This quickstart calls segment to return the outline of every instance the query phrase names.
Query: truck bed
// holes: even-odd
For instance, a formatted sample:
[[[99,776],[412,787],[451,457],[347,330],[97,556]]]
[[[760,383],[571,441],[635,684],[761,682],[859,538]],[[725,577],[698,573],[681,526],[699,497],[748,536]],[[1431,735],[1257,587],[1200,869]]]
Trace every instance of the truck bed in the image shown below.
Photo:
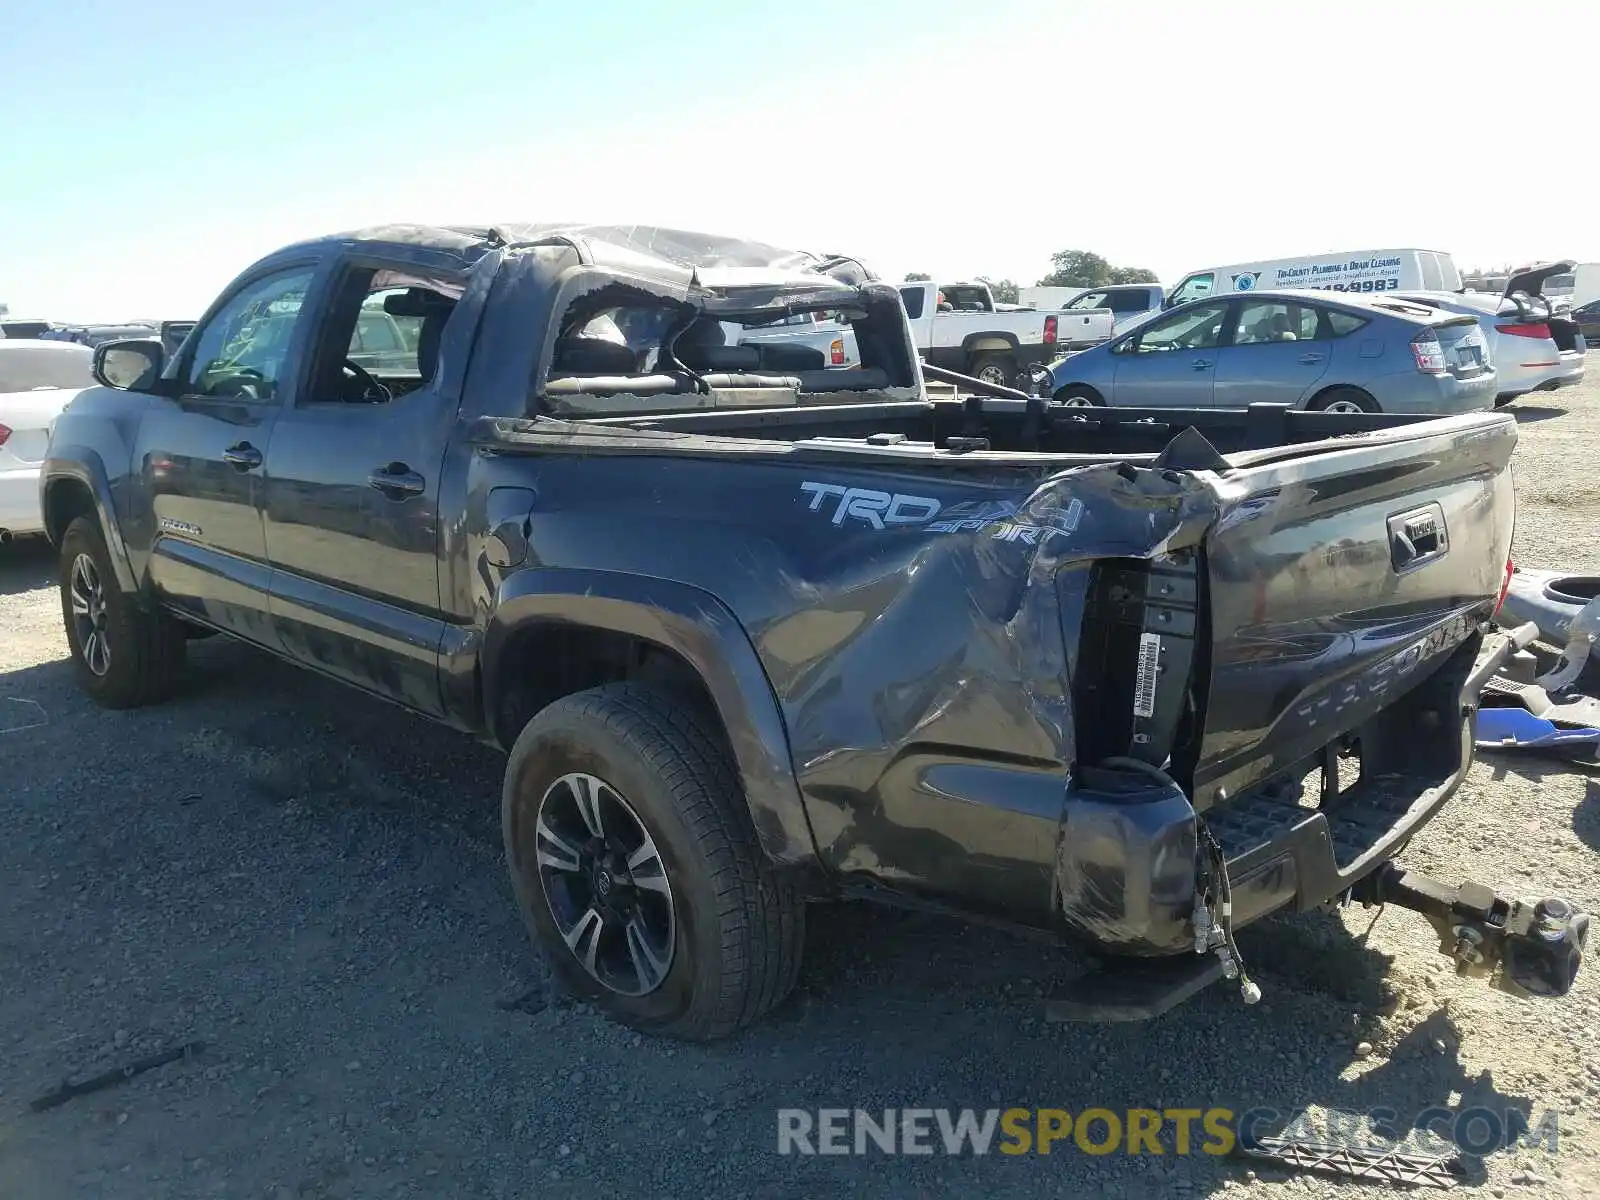
[[[1456,696],[1501,587],[1512,532],[1514,419],[1494,412],[1426,421],[1283,411],[1100,411],[1041,422],[1037,405],[987,400],[653,416],[643,421],[489,421],[475,435],[493,454],[626,455],[629,494],[659,497],[672,533],[628,543],[630,569],[669,576],[686,562],[740,548],[707,582],[751,633],[783,709],[801,787],[822,860],[838,875],[921,895],[960,894],[962,902],[1051,925],[1054,911],[1103,947],[1166,954],[1182,949],[1198,821],[1209,821],[1238,864],[1241,919],[1290,903],[1319,904],[1380,862],[1450,795],[1471,757]],[[1342,753],[1363,783],[1327,796],[1327,812],[1301,806],[1301,779]],[[956,844],[973,855],[956,879],[949,864]],[[1149,789],[1148,768],[1171,777],[1174,790]],[[730,522],[761,533],[728,540]]]

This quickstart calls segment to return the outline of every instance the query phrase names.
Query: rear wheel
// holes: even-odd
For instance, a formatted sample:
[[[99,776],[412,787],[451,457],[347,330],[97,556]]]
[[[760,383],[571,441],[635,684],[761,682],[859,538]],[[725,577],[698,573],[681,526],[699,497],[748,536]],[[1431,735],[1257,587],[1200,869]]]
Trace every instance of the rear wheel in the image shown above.
[[[1058,390],[1054,395],[1054,401],[1066,407],[1086,408],[1105,406],[1105,400],[1098,391],[1085,385],[1071,385]]]
[[[1364,392],[1353,388],[1334,388],[1317,397],[1310,406],[1311,410],[1333,413],[1375,413],[1381,411],[1376,402]]]
[[[136,598],[120,589],[102,531],[94,519],[81,516],[70,523],[61,542],[59,577],[64,622],[78,685],[95,701],[106,708],[129,708],[158,702],[168,697],[176,687],[184,663],[185,641],[182,624],[158,609],[140,607]]]
[[[1001,386],[1011,386],[1016,374],[1016,363],[1010,356],[1001,354],[978,354],[972,359],[969,367],[968,374],[985,382]]]
[[[773,875],[756,841],[729,751],[707,715],[652,687],[631,683],[607,685],[560,699],[539,712],[519,736],[510,754],[503,793],[503,832],[512,883],[526,922],[567,990],[589,1000],[619,1022],[641,1030],[702,1042],[729,1035],[760,1017],[790,991],[798,974],[803,940],[803,906],[788,884]]]

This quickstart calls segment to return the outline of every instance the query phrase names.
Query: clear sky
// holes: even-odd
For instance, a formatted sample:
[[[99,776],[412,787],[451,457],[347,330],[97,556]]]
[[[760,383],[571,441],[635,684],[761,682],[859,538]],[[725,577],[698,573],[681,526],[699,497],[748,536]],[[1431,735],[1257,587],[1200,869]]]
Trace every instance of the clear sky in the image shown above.
[[[1600,261],[1599,174],[1587,64],[1600,44],[1598,0],[1304,3],[954,0],[757,3],[599,0],[272,0],[268,3],[54,1],[7,5],[0,26],[0,297],[15,314],[77,320],[193,317],[242,266],[288,240],[384,221],[603,220],[678,225],[862,257],[893,279],[909,270],[1036,281],[1057,248],[1090,248],[1118,264],[1150,266],[1168,283],[1195,266],[1308,252],[1411,245],[1452,251],[1461,267],[1561,256]]]

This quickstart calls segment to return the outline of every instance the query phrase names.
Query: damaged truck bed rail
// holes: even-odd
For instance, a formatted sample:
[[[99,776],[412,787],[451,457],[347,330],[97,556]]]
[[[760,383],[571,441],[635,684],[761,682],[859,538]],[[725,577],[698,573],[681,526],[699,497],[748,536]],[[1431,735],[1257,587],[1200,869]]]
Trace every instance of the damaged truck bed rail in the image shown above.
[[[504,746],[510,755],[502,801],[507,859],[520,908],[564,983],[634,1027],[692,1038],[723,1037],[767,1011],[795,981],[807,899],[850,894],[950,911],[1090,948],[1104,966],[1089,1011],[1147,1012],[1216,973],[1255,993],[1233,932],[1269,913],[1383,893],[1482,934],[1454,935],[1525,980],[1528,943],[1560,925],[1562,912],[1437,891],[1385,868],[1453,793],[1471,761],[1470,686],[1501,591],[1512,530],[1514,418],[1490,413],[1439,419],[1251,410],[1081,410],[967,379],[952,400],[930,398],[897,291],[852,260],[648,227],[534,225],[461,229],[395,226],[298,244],[256,264],[222,295],[174,361],[148,341],[102,347],[99,380],[60,417],[44,471],[45,511],[67,578],[86,560],[125,614],[112,633],[141,639],[130,654],[67,620],[79,684],[110,707],[161,699],[173,683],[189,627],[215,629]],[[377,310],[419,322],[416,353],[349,358],[359,316]],[[823,349],[767,333],[819,311],[851,328],[860,361],[831,366]],[[292,327],[242,339],[238,361],[195,364],[192,350],[247,316]],[[1558,992],[1560,947],[1575,968],[1584,929],[1572,919],[1542,969]],[[215,420],[217,405],[261,413],[270,430]]]

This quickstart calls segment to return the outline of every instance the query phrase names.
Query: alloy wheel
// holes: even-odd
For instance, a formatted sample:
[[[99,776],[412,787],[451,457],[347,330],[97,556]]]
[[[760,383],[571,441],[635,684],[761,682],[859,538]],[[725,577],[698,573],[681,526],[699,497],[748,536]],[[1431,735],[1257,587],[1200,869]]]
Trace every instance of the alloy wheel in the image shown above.
[[[1359,414],[1365,411],[1361,405],[1353,401],[1337,400],[1326,404],[1322,411],[1329,413],[1350,414]]]
[[[664,861],[643,821],[619,791],[596,776],[575,772],[554,780],[540,801],[536,823],[536,862],[541,885],[556,928],[573,955],[589,974],[607,989],[625,996],[643,996],[661,987],[673,963],[676,929],[673,896]]]
[[[108,617],[104,588],[92,557],[86,553],[81,553],[75,558],[69,577],[69,598],[79,649],[89,670],[97,677],[104,677],[109,670],[111,653],[107,632]]]

